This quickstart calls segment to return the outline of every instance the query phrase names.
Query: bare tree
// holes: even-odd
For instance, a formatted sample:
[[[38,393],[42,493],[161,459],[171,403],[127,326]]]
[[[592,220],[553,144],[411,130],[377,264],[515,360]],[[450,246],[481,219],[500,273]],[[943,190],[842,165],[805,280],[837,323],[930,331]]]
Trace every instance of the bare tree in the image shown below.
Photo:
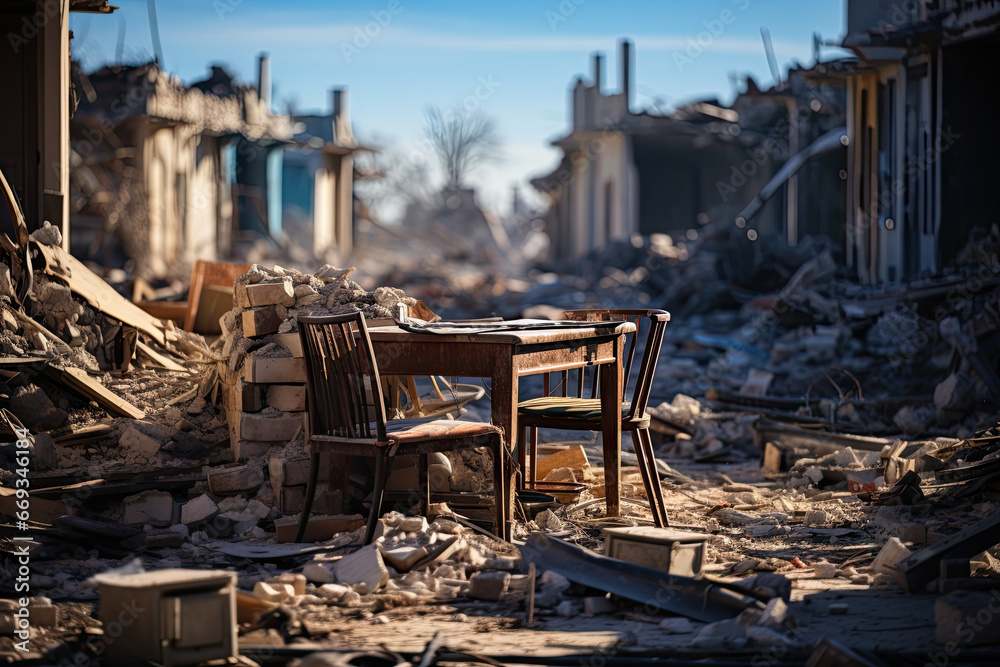
[[[446,174],[448,187],[459,187],[471,171],[482,162],[495,156],[500,143],[495,123],[492,119],[478,111],[467,112],[460,106],[453,111],[445,113],[435,106],[427,106],[424,113],[425,121],[423,130]]]

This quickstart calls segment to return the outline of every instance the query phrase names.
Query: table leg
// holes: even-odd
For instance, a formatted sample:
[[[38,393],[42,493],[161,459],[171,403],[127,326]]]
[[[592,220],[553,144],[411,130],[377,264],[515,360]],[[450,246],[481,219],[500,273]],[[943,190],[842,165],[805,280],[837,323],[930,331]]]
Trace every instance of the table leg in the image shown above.
[[[503,430],[503,442],[506,452],[502,453],[504,462],[510,462],[518,441],[517,409],[519,390],[519,383],[517,370],[512,354],[507,354],[496,360],[492,377],[491,400],[491,422]],[[502,503],[504,521],[498,532],[503,539],[510,541],[514,491],[513,485],[515,470],[504,467],[502,487],[497,494],[497,501]]]
[[[621,439],[622,368],[623,344],[623,336],[617,336],[615,343],[615,363],[609,367],[605,366],[600,374],[600,384],[603,447],[605,474],[605,495],[607,516],[620,516],[620,483]]]

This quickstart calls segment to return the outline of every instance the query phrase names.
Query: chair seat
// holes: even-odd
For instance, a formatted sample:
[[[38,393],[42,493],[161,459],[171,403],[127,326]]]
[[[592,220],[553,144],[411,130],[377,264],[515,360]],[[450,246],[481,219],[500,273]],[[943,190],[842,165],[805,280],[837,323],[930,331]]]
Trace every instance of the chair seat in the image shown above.
[[[394,420],[386,422],[386,430],[389,441],[401,445],[418,442],[436,440],[444,438],[472,438],[480,436],[492,436],[500,433],[500,428],[488,423],[441,419],[415,419]]]
[[[531,417],[545,418],[576,419],[583,421],[601,421],[601,398],[592,399],[557,396],[547,396],[527,400],[518,404],[518,411],[520,415]],[[622,419],[629,413],[631,402],[623,402],[621,408]]]

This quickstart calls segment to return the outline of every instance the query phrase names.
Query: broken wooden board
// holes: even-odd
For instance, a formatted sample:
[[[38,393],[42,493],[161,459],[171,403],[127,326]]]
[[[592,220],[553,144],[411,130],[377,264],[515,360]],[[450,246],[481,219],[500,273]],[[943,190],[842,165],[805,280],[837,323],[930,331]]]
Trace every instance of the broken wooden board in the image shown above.
[[[28,243],[29,238],[25,221],[21,210],[17,203],[17,200],[1,169],[0,171],[0,187],[4,196],[10,217],[14,224],[18,243],[23,247]]]
[[[970,558],[1000,543],[1000,513],[997,513],[923,548],[895,564],[895,570],[899,573],[896,578],[899,584],[910,593],[918,592],[925,586],[939,577],[941,560],[948,558]]]
[[[142,341],[138,341],[136,346],[139,351],[151,360],[152,365],[167,370],[179,372],[188,372],[188,369],[161,353]]]
[[[76,510],[59,501],[47,500],[30,494],[30,522],[51,525],[55,519],[63,516],[76,515]],[[15,517],[19,508],[16,504],[16,489],[0,487],[0,515]]]
[[[145,412],[107,389],[102,384],[82,370],[74,367],[58,368],[49,364],[44,370],[45,374],[49,376],[64,386],[77,392],[94,401],[113,414],[134,419],[141,419],[145,417]]]
[[[101,312],[124,323],[132,326],[146,334],[161,345],[165,345],[166,341],[163,323],[138,307],[114,290],[111,286],[82,263],[60,247],[33,244],[45,260],[44,272],[65,281],[71,290]]]

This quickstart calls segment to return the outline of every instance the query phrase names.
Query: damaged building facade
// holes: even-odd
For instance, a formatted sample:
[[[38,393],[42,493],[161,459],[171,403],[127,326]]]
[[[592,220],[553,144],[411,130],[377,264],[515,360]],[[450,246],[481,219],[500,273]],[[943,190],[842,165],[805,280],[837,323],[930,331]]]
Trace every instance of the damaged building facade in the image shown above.
[[[72,249],[82,257],[95,256],[110,265],[130,257],[146,278],[176,277],[196,260],[216,261],[242,257],[260,240],[275,250],[285,250],[290,241],[283,231],[284,195],[301,188],[311,195],[308,220],[304,230],[309,254],[320,256],[329,249],[349,252],[352,242],[353,171],[350,156],[355,147],[346,110],[316,119],[309,133],[307,119],[272,113],[269,58],[260,56],[257,86],[238,84],[223,67],[213,66],[210,76],[187,87],[153,63],[137,66],[107,67],[90,74],[77,71],[76,84],[82,98],[72,124],[74,224],[78,234]],[[302,160],[305,151],[318,153],[320,160]]]
[[[687,104],[668,114],[651,110],[634,111],[632,75],[634,46],[627,39],[620,42],[620,92],[605,93],[602,81],[605,56],[595,53],[590,81],[578,77],[570,92],[570,132],[551,143],[565,154],[555,172],[533,179],[532,184],[550,202],[547,224],[554,258],[573,259],[635,234],[671,233],[678,237],[695,236],[709,222],[731,224],[792,156],[844,125],[845,101],[842,82],[810,79],[808,70],[794,68],[786,81],[764,92],[748,77],[745,89],[728,108],[711,99]],[[739,226],[753,231],[753,237],[784,238],[792,245],[805,234],[824,234],[839,240],[838,213],[843,211],[843,188],[837,176],[843,158],[842,151],[831,152],[801,167],[780,183],[780,194],[754,209],[755,219],[739,221]]]
[[[1000,219],[1000,206],[993,195],[992,172],[979,166],[992,163],[1000,145],[1000,131],[990,116],[998,95],[995,86],[983,84],[977,73],[994,60],[1000,40],[997,29],[1000,10],[996,3],[943,0],[911,0],[904,2],[849,0],[847,4],[847,31],[843,46],[852,50],[860,60],[842,65],[847,84],[850,146],[847,165],[848,179],[847,259],[861,281],[872,283],[897,282],[940,270],[956,257],[975,227],[987,228]]]

